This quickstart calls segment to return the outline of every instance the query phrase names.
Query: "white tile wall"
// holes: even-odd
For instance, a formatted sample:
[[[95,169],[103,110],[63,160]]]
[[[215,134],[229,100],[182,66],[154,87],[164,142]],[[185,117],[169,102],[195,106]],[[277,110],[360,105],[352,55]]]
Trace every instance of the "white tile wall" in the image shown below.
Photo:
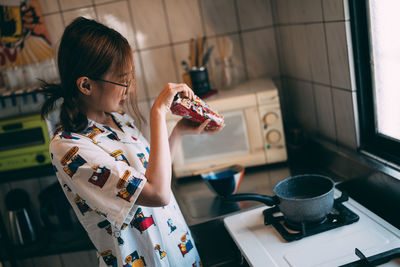
[[[52,44],[52,46],[55,50],[58,48],[64,29],[63,19],[60,13],[54,13],[56,14],[45,15],[44,18],[44,22],[46,25],[47,31],[49,35],[50,40]]]
[[[313,86],[314,90],[316,107],[316,116],[318,124],[318,131],[320,135],[336,143],[336,133],[335,116],[333,108],[333,101],[331,89],[330,87],[322,85],[314,84]]]
[[[261,27],[272,26],[273,24],[272,11],[271,7],[270,0],[237,0],[237,4],[239,17],[240,25],[241,30],[244,30]]]
[[[243,38],[243,42],[245,58],[249,78],[256,78],[266,76],[275,77],[280,75],[279,70],[279,64],[276,46],[275,33],[273,28],[259,30],[246,32],[242,34]]]
[[[50,13],[57,12],[60,10],[59,6],[58,1],[50,0],[38,0],[39,7],[42,14],[44,15]]]
[[[322,15],[321,0],[274,0],[276,5],[277,17],[277,23],[280,24],[294,23],[315,22],[322,22]]]
[[[328,56],[327,52],[326,47],[324,28],[322,22],[317,24],[310,24],[305,26],[305,33],[307,37],[307,45],[308,49],[309,61],[311,72],[311,76],[313,81],[327,84],[331,83],[330,82],[328,63]]]
[[[171,82],[176,82],[177,78],[171,50],[171,47],[167,46],[168,47],[164,47],[148,50],[142,51],[141,54],[143,62],[144,72],[149,97],[156,97],[161,91],[164,87],[166,83]]]
[[[291,107],[290,117],[300,124],[304,131],[313,134],[318,131],[317,126],[315,110],[315,104],[312,85],[310,82],[305,82],[300,80],[292,79],[288,79],[288,88],[286,88],[288,91],[287,97],[288,97],[289,104]]]
[[[59,0],[59,2],[61,6],[61,10],[67,10],[79,8],[86,7],[92,5],[92,0]]]
[[[345,22],[334,22],[330,23],[325,24],[326,29],[328,52],[330,68],[331,82],[333,86],[349,90],[351,90],[351,84],[348,53],[347,43]]]
[[[88,8],[75,9],[70,11],[62,12],[65,25],[66,26],[70,24],[74,19],[80,16],[90,19],[96,19],[97,17],[94,7],[86,7]]]
[[[237,32],[239,27],[237,18],[236,17],[236,13],[234,0],[217,0],[219,1],[211,0],[202,0],[201,3],[202,11],[204,18],[205,28],[207,36],[212,36],[220,34],[233,32]]]
[[[311,66],[309,62],[310,55],[308,55],[309,51],[308,47],[306,31],[306,26],[302,24],[298,24],[296,25],[279,27],[280,41],[280,56],[282,61],[283,69],[283,74],[286,75],[309,81],[311,81]]]
[[[172,42],[186,41],[192,38],[205,35],[202,27],[200,11],[199,4],[198,0],[168,0],[165,1],[168,20],[171,33]],[[186,25],[183,28],[182,25]]]
[[[96,10],[98,21],[119,32],[127,39],[132,48],[135,48],[134,34],[133,27],[131,24],[130,17],[129,8],[127,2],[123,1],[101,5],[96,6]]]
[[[166,15],[163,7],[162,0],[155,0],[151,1],[143,0],[131,0],[130,3],[131,13],[133,17],[135,32],[138,48],[140,49],[163,45],[165,45],[170,42],[168,34]]]
[[[347,0],[322,0],[323,13],[325,22],[326,21],[332,21],[345,20],[349,19],[348,8],[348,4]]]
[[[355,149],[357,148],[356,128],[355,126],[353,105],[353,101],[352,97],[354,96],[351,92],[339,89],[333,88],[333,99],[335,115],[336,122],[337,136],[337,140],[339,144]]]

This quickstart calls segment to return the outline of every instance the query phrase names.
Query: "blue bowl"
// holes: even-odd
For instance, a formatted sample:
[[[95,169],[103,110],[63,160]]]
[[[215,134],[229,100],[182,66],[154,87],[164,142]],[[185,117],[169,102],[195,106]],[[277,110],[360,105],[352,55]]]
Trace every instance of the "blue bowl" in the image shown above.
[[[245,168],[240,165],[234,165],[227,167],[201,174],[203,179],[210,190],[217,195],[221,196],[225,196],[230,195],[236,193],[239,186],[242,180]]]

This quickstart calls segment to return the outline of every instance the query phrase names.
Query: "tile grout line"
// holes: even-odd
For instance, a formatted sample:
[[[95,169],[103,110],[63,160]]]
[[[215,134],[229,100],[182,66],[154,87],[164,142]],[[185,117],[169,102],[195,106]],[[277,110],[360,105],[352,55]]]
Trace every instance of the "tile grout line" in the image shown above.
[[[144,70],[144,66],[142,56],[140,52],[140,50],[137,50],[135,49],[137,53],[137,55],[140,61],[139,67],[141,70],[142,75],[143,79],[143,87],[144,85],[143,91],[146,93],[145,100],[146,101],[148,106],[149,106],[149,95],[147,81],[146,76]],[[130,21],[132,26],[133,34],[135,45],[139,47],[139,45],[136,36],[136,29],[135,24],[133,18],[132,9],[133,7],[130,1],[127,0],[128,8],[128,12],[130,17]],[[137,86],[137,78],[136,80],[136,88]],[[136,75],[136,71],[135,72],[135,77]],[[138,90],[137,87],[136,90]],[[135,68],[136,69],[136,65]]]
[[[235,6],[236,24],[237,22],[239,39],[241,53],[242,55],[242,59],[244,70],[245,80],[248,80],[249,77],[247,63],[246,59],[246,55],[244,47],[244,42],[242,32],[243,32],[241,28],[239,13],[238,8],[237,0],[235,0],[234,4]]]
[[[269,4],[270,6],[273,25],[274,34],[275,38],[275,42],[278,60],[279,68],[279,74],[280,72],[279,78],[281,85],[282,96],[281,97],[282,99],[280,105],[282,106],[282,110],[286,110],[287,102],[286,95],[284,92],[285,90],[283,89],[284,85],[283,76],[283,68],[282,64],[283,60],[281,56],[280,43],[279,31],[278,26],[275,26],[277,21],[278,21],[276,10],[277,8],[276,4],[274,0],[269,0]],[[285,111],[285,115],[286,117],[286,113]]]
[[[176,57],[175,52],[173,47],[173,43],[171,30],[168,15],[168,13],[165,0],[162,0],[163,9],[165,16],[167,30],[169,41],[169,42],[168,46],[170,47],[173,64],[173,68],[175,71],[175,77],[177,83],[179,81],[177,65]]]
[[[324,31],[325,43],[325,48],[327,59],[328,68],[329,80],[329,84],[331,96],[331,101],[333,116],[334,127],[335,133],[335,145],[338,146],[338,129],[336,117],[336,109],[334,104],[333,89],[332,85],[331,68],[329,56],[329,52],[327,34],[326,22],[325,22],[323,22]],[[323,19],[325,21],[325,16],[324,12],[325,8],[324,7],[323,0],[321,0],[322,13]],[[344,0],[339,0],[342,1]]]

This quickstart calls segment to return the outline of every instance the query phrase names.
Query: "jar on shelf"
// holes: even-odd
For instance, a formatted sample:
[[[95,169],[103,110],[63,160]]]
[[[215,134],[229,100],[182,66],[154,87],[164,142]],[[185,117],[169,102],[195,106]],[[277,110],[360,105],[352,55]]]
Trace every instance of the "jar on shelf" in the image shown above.
[[[213,78],[214,86],[218,89],[224,90],[233,87],[239,83],[239,72],[238,68],[234,65],[231,57],[227,58],[215,58],[214,73]]]

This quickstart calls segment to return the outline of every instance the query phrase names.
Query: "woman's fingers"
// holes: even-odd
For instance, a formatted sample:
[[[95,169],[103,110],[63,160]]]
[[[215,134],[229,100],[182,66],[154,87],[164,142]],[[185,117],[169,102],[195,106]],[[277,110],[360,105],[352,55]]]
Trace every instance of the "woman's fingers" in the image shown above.
[[[206,119],[206,120],[202,122],[198,128],[199,133],[201,133],[206,129],[208,124],[211,120],[210,119]]]

